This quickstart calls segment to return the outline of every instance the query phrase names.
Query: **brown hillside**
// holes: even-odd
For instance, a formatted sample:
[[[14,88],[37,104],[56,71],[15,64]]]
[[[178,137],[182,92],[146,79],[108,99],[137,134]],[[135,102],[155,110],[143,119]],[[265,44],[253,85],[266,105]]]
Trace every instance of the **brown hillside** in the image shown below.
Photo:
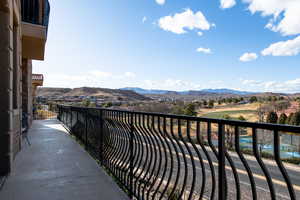
[[[132,91],[120,90],[116,89],[96,88],[85,87],[79,88],[69,89],[71,88],[45,88],[41,87],[43,88],[39,88],[37,92],[37,96],[50,97],[57,96],[55,97],[61,96],[59,97],[76,96],[92,96],[101,98],[120,99],[130,101],[139,101],[150,100],[150,98],[137,93]]]

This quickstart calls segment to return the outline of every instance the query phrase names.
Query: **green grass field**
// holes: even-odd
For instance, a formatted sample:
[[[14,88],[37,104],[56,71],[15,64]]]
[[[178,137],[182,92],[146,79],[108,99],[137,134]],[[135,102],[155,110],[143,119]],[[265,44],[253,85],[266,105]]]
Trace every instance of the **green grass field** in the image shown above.
[[[207,113],[203,115],[202,116],[202,117],[213,118],[222,118],[225,116],[223,115],[228,115],[233,117],[233,118],[237,117],[236,118],[241,115],[245,117],[250,115],[252,114],[254,115],[256,111],[254,110],[232,110],[230,111],[225,111],[213,112]]]

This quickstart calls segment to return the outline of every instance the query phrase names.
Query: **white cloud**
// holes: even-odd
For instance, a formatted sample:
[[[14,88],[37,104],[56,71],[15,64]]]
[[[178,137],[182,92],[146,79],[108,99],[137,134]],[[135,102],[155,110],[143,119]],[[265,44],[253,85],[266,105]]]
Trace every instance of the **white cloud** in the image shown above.
[[[220,6],[223,10],[224,9],[230,8],[236,5],[236,1],[234,0],[220,0]]]
[[[198,37],[199,36],[203,36],[203,32],[199,32],[201,31],[197,32]]]
[[[201,53],[210,54],[212,53],[211,49],[207,48],[199,47],[201,48],[197,48],[196,51]]]
[[[117,86],[116,84],[122,82],[120,83],[127,84],[131,84],[131,81],[134,81],[136,76],[137,75],[132,72],[126,72],[122,74],[114,74],[110,72],[106,72],[97,70],[92,70],[79,75],[73,75],[67,74],[69,75],[61,74],[47,74],[45,77],[45,86],[54,87],[67,87],[71,88],[87,86],[90,87],[103,87],[116,88],[120,86],[121,85]]]
[[[300,7],[300,0],[243,0],[244,2],[249,4],[248,8],[252,13],[261,12],[262,16],[270,16],[272,17],[269,21],[266,27],[275,32],[279,32],[283,35],[295,35],[300,33],[300,11],[299,13]]]
[[[166,4],[165,3],[165,0],[155,0],[157,4],[162,5]]]
[[[243,62],[247,62],[252,61],[257,59],[258,57],[256,53],[245,53],[238,59]]]
[[[125,74],[125,77],[131,78],[135,78],[136,76],[136,74],[132,72],[125,72],[124,76]]]
[[[145,23],[147,21],[147,17],[145,15],[142,20],[142,23]]]
[[[247,85],[253,85],[251,86],[255,85],[258,85],[262,83],[261,81],[253,80],[242,80],[242,84]]]
[[[241,81],[243,85],[249,87],[247,88],[251,88],[252,91],[272,92],[287,92],[289,93],[300,92],[300,78],[296,78],[298,79],[283,81],[267,81],[249,80],[241,80]]]
[[[294,56],[299,54],[300,52],[300,36],[299,36],[292,40],[283,41],[272,44],[267,48],[262,51],[261,54],[265,56],[269,55],[276,56]]]
[[[89,71],[87,74],[91,76],[94,76],[100,78],[109,78],[113,76],[110,72],[105,72],[97,70],[91,70],[93,71]]]
[[[155,80],[157,81],[150,80],[146,80],[145,79],[143,88],[144,87],[147,89],[155,89],[172,90],[176,91],[189,90],[198,90],[202,88],[201,85],[192,82],[181,80],[172,79],[168,78],[170,79],[160,80]]]
[[[158,23],[160,28],[164,29],[163,30],[172,32],[178,34],[182,34],[186,33],[186,29],[192,30],[196,29],[201,30],[209,30],[211,26],[204,16],[201,11],[199,11],[195,13],[191,10],[190,9],[186,9],[185,11],[181,13],[177,13],[173,16],[166,16],[159,19]]]

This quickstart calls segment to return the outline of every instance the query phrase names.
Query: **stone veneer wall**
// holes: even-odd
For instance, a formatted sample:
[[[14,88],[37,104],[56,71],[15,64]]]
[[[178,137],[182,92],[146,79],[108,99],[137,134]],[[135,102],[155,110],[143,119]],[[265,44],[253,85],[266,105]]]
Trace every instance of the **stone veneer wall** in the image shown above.
[[[28,124],[31,125],[33,119],[32,106],[32,100],[33,102],[32,95],[32,61],[27,59],[22,59],[22,111],[28,114]]]
[[[13,158],[20,149],[20,139],[21,123],[20,119],[21,109],[20,89],[21,85],[20,81],[17,82],[18,87],[17,91],[18,105],[14,110],[13,105],[13,82],[16,74],[20,74],[21,44],[20,18],[19,20],[20,13],[14,13],[20,11],[20,8],[15,8],[20,5],[19,0],[1,0],[0,3],[0,71],[0,175],[5,175],[11,171]],[[14,75],[13,70],[15,66],[18,71]]]

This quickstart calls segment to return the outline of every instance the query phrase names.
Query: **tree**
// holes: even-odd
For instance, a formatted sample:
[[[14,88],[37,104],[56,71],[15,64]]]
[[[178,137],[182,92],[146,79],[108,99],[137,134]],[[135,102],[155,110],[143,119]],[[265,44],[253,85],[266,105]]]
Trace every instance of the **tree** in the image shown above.
[[[294,125],[299,126],[300,124],[300,112],[299,111],[295,113],[294,114],[291,120],[292,120],[292,125]]]
[[[278,112],[278,111],[282,111],[288,109],[291,105],[292,104],[288,101],[278,101],[280,102],[275,102],[273,103],[274,109],[274,110]]]
[[[268,130],[258,129],[257,132],[257,141],[259,148],[260,155],[262,153],[263,149],[273,143],[273,136],[272,132]]]
[[[272,96],[268,96],[267,99],[267,101],[272,101]]]
[[[240,102],[239,101],[239,99],[237,98],[233,98],[233,102],[236,103]]]
[[[276,96],[272,96],[272,101],[277,101],[278,100]]]
[[[107,103],[103,105],[103,107],[108,108],[113,106],[112,102],[107,102]]]
[[[177,105],[173,107],[171,112],[173,113],[171,114],[179,115],[183,115],[184,113],[184,108],[181,106]]]
[[[294,116],[293,118],[294,114],[295,113],[290,113],[286,121],[286,124],[293,125],[293,120]]]
[[[230,115],[226,114],[225,115],[224,114],[222,118],[227,120],[231,120],[232,119]]]
[[[221,105],[222,103],[222,101],[220,100],[218,100],[218,105]]]
[[[90,103],[91,103],[90,99],[84,99],[82,102],[82,106],[85,107],[89,107]]]
[[[249,101],[251,102],[249,103],[253,103],[258,101],[257,97],[256,96],[252,96]]]
[[[271,123],[277,123],[278,119],[278,116],[276,112],[272,111],[273,112],[269,112],[266,119],[266,122]]]
[[[186,105],[184,109],[184,114],[190,116],[197,116],[196,108],[194,104],[192,103],[190,103]]]
[[[214,106],[214,100],[209,100],[208,106],[209,108],[213,108]]]
[[[225,129],[225,133],[226,137],[225,138],[225,142],[229,149],[232,149],[234,144],[234,127],[229,125],[227,125]],[[227,120],[232,120],[232,117],[230,115],[226,114],[222,117]]]
[[[231,102],[232,104],[232,98],[228,98],[227,97],[226,102],[230,104]]]
[[[246,121],[247,120],[243,117],[245,116],[240,115],[238,118],[238,120],[242,121]]]
[[[206,104],[208,104],[206,100],[203,100],[203,105],[206,106],[208,105]]]
[[[257,110],[258,118],[259,118],[259,122],[264,122],[265,117],[266,113],[268,113],[272,111],[273,111],[273,110],[272,106],[268,104],[263,104],[265,105],[260,105]]]
[[[287,116],[285,113],[282,113],[279,118],[278,121],[279,124],[285,124],[287,120],[288,117]]]

